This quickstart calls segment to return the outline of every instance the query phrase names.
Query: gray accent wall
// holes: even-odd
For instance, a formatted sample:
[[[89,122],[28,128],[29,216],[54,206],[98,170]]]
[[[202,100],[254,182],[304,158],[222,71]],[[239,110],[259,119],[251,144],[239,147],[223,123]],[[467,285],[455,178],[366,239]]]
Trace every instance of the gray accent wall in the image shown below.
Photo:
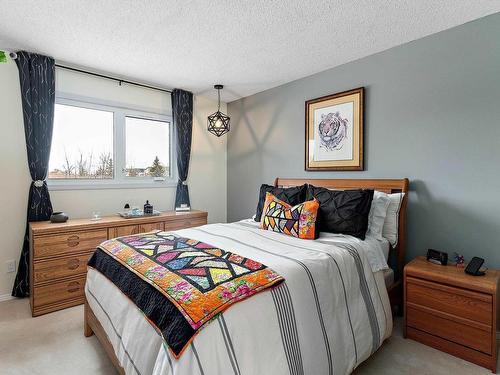
[[[500,268],[500,13],[460,26],[251,96],[228,104],[232,130],[228,135],[227,163],[228,221],[251,217],[255,212],[259,187],[263,183],[273,184],[275,177],[320,178],[409,178],[411,189],[408,208],[407,260],[425,253],[427,248],[445,249],[451,256],[455,250],[469,258],[475,256],[485,257],[488,266]],[[306,100],[354,88],[365,86],[365,172],[305,172],[304,167],[304,104]]]

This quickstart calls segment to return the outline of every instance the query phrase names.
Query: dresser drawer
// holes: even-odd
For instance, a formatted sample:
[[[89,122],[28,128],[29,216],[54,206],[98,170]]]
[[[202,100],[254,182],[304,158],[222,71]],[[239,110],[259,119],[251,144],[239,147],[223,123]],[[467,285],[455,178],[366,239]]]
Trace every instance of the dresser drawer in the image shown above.
[[[139,233],[143,233],[150,232],[154,230],[164,230],[164,223],[162,222],[157,222],[155,223],[151,223],[143,224],[139,225]]]
[[[134,235],[139,233],[139,225],[129,225],[125,226],[121,226],[110,228],[108,229],[109,238],[114,238],[118,237]]]
[[[180,220],[170,221],[165,222],[165,231],[169,231],[178,230],[186,228],[194,227],[198,226],[205,225],[207,222],[205,218],[193,218],[191,219],[188,218]]]
[[[87,269],[87,263],[93,252],[89,252],[82,255],[78,255],[70,256],[47,260],[35,261],[33,265],[33,275],[34,283],[49,281],[75,275],[85,274]]]
[[[34,295],[33,304],[35,308],[43,305],[47,305],[53,303],[60,303],[66,300],[75,299],[83,297],[86,277],[85,275],[80,277],[38,286],[34,286]]]
[[[43,236],[38,236],[33,239],[33,247],[34,259],[43,258],[59,255],[64,255],[79,252],[95,250],[98,245],[107,239],[107,232],[106,228],[101,230],[95,230],[76,232],[70,232],[63,234]]]
[[[460,317],[483,323],[488,325],[492,325],[492,296],[486,294],[460,289],[415,278],[407,277],[406,282],[406,300],[408,302],[427,307]]]
[[[430,334],[479,351],[488,354],[492,353],[491,327],[487,330],[457,322],[411,307],[407,307],[406,314],[406,322],[407,326],[412,327]]]

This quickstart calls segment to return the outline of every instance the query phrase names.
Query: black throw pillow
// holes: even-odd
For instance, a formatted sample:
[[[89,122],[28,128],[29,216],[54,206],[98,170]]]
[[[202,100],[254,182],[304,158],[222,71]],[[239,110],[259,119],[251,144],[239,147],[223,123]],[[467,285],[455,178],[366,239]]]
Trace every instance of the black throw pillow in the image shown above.
[[[276,187],[271,185],[262,184],[260,188],[259,199],[256,211],[255,221],[260,222],[267,191],[272,194],[279,199],[293,206],[305,201],[306,194],[307,188],[307,184],[300,186],[285,188]]]
[[[325,188],[309,185],[307,190],[306,201],[315,198],[320,202],[316,227],[319,232],[326,232],[350,235],[364,240],[368,225],[368,219],[374,192],[373,190],[330,190]]]

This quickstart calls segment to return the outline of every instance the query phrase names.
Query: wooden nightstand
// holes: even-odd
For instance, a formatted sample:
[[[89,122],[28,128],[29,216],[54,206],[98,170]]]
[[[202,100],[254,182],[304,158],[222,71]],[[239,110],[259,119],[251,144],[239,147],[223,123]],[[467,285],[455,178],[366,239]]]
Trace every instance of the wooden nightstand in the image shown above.
[[[496,374],[497,356],[496,331],[498,318],[497,309],[497,297],[500,272],[496,270],[488,270],[485,276],[472,276],[465,274],[463,269],[455,266],[441,266],[430,263],[423,257],[418,257],[404,267],[404,336],[487,368]]]

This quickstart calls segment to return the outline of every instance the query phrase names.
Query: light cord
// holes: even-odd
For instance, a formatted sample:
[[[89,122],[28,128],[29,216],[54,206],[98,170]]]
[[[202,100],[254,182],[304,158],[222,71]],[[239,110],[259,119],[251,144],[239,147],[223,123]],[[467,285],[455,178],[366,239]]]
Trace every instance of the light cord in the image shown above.
[[[216,89],[218,90],[218,111],[220,111],[220,89]]]

